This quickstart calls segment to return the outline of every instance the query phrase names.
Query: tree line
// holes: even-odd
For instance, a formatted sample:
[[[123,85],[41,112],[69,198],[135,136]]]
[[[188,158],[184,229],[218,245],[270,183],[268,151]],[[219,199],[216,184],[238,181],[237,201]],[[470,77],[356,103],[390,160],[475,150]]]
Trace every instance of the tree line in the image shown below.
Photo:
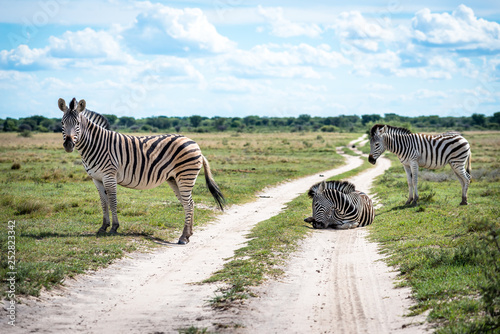
[[[376,114],[358,116],[354,115],[344,115],[328,117],[315,117],[305,114],[294,117],[269,117],[257,116],[235,117],[205,117],[197,115],[185,117],[156,116],[137,119],[129,116],[120,117],[110,114],[105,114],[111,125],[111,129],[122,132],[145,132],[149,133],[212,132],[232,131],[241,132],[286,132],[309,131],[336,132],[365,132],[372,124],[381,123],[405,127],[414,131],[429,131],[434,132],[448,130],[464,131],[471,130],[500,130],[500,112],[495,112],[492,117],[481,114],[472,114],[471,116],[455,117],[424,116],[412,117],[401,116],[393,113],[388,113],[383,116]],[[48,118],[37,115],[18,119],[10,118],[0,119],[0,130],[6,132],[17,132],[28,134],[33,131],[40,132],[62,132],[61,118]]]

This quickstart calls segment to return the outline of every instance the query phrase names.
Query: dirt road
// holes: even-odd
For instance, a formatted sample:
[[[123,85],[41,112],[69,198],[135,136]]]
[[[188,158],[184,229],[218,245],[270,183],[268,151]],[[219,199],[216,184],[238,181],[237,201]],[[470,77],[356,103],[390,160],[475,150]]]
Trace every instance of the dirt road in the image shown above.
[[[245,326],[237,329],[232,327],[231,332],[252,333],[381,333],[399,332],[411,319],[401,317],[408,305],[407,291],[393,288],[393,274],[381,261],[375,245],[365,240],[366,228],[343,231],[327,230],[316,232],[302,244],[302,250],[293,257],[283,280],[269,283],[259,289],[260,297],[250,301],[247,307],[223,313],[213,311],[206,304],[218,286],[214,284],[192,284],[207,278],[224,264],[225,260],[246,243],[245,236],[255,224],[279,213],[286,203],[305,191],[314,183],[355,168],[363,162],[358,157],[346,156],[347,160],[344,166],[316,175],[285,183],[264,191],[255,202],[232,207],[215,222],[202,229],[196,228],[188,246],[169,245],[150,253],[135,253],[98,272],[67,281],[62,288],[43,293],[40,299],[31,299],[17,308],[17,327],[11,328],[2,321],[1,332],[20,333],[177,333],[177,329],[193,326],[214,330],[214,323],[236,323]],[[351,180],[361,190],[367,191],[374,176],[384,172],[390,163],[380,158],[377,166]],[[422,332],[419,327],[405,327],[407,333]],[[3,311],[2,318],[7,319]]]

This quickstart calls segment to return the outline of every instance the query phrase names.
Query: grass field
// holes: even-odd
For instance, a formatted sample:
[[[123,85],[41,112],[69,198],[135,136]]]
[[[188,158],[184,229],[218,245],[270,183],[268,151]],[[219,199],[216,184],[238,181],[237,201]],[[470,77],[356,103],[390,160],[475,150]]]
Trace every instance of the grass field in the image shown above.
[[[93,183],[85,172],[77,151],[69,154],[62,149],[62,134],[35,134],[31,137],[21,137],[11,133],[0,133],[0,212],[2,227],[0,234],[0,242],[2,249],[0,263],[0,277],[4,285],[7,273],[11,271],[7,257],[8,241],[8,221],[15,221],[16,281],[17,295],[38,295],[42,287],[48,288],[63,281],[67,277],[104,266],[128,252],[153,247],[155,239],[176,241],[180,234],[184,223],[184,211],[167,184],[152,190],[140,191],[118,187],[118,213],[121,224],[118,235],[96,238],[95,233],[102,223],[102,213],[98,193]],[[360,135],[352,134],[284,133],[270,134],[252,134],[221,133],[217,134],[186,134],[197,141],[210,162],[214,176],[229,204],[240,203],[252,200],[256,192],[269,185],[332,168],[341,164],[343,160],[335,151],[335,147],[344,145]],[[195,203],[195,233],[191,240],[196,243],[196,226],[214,219],[218,212],[215,208],[215,203],[204,185],[204,178],[200,176],[193,192]]]
[[[408,192],[406,177],[403,167],[391,152],[386,155],[394,161],[392,167],[377,181],[375,190],[384,206],[377,212],[376,223],[370,228],[373,239],[381,243],[384,250],[389,256],[389,263],[401,269],[401,284],[412,287],[417,304],[411,312],[416,313],[429,312],[428,317],[439,333],[473,333],[500,332],[500,205],[500,132],[476,132],[464,134],[472,146],[472,182],[469,189],[469,206],[459,206],[461,199],[461,186],[450,167],[433,171],[423,170],[419,171],[419,206],[404,206]]]

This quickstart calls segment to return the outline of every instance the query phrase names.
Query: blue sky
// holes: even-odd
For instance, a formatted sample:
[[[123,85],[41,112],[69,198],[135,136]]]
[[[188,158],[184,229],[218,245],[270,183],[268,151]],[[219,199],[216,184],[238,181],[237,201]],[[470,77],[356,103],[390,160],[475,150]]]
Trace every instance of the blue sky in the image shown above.
[[[369,1],[277,1],[256,2],[252,0],[162,1],[95,0],[83,1],[59,0],[32,0],[12,1],[0,0],[0,118],[36,115],[61,117],[56,101],[61,97],[68,101],[74,97],[87,100],[87,108],[100,112],[139,118],[157,115],[178,116],[255,116],[284,117],[301,115],[328,116],[396,113],[407,116],[431,115],[450,116],[469,116],[474,113],[490,115],[500,110],[500,6],[494,1],[479,0],[467,3],[451,1],[419,1],[418,5],[406,0]]]

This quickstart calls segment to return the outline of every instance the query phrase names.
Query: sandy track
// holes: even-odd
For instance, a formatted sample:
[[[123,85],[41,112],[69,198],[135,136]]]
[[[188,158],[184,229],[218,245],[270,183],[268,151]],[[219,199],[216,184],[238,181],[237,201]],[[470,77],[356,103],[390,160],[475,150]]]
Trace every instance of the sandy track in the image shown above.
[[[188,246],[169,245],[150,253],[135,253],[97,272],[68,281],[62,288],[42,294],[41,298],[28,300],[17,308],[17,326],[13,328],[2,323],[2,333],[6,328],[11,333],[79,333],[177,333],[177,329],[192,326],[214,328],[214,323],[238,323],[247,326],[239,331],[251,333],[294,332],[331,332],[334,327],[345,333],[355,333],[366,327],[373,333],[388,333],[387,329],[400,327],[400,323],[392,323],[394,315],[403,314],[405,305],[395,310],[386,308],[387,296],[395,294],[396,300],[401,300],[403,291],[392,289],[392,276],[382,262],[375,262],[379,257],[374,244],[367,243],[364,237],[366,230],[362,229],[347,231],[317,231],[302,244],[303,250],[290,261],[288,274],[283,281],[272,283],[260,289],[262,297],[251,301],[247,307],[228,313],[216,313],[205,304],[213,295],[218,285],[212,284],[195,285],[222,267],[226,259],[232,256],[234,251],[246,244],[245,236],[255,224],[279,213],[286,203],[305,191],[314,183],[355,168],[362,163],[358,157],[347,156],[345,166],[316,175],[285,183],[264,191],[255,202],[232,207],[215,222],[202,229],[196,228]],[[376,169],[372,169],[354,182],[363,191]],[[354,321],[353,318],[367,318],[365,322]],[[367,284],[356,284],[361,279]],[[368,294],[369,303],[363,302]],[[7,319],[3,309],[2,318]]]

